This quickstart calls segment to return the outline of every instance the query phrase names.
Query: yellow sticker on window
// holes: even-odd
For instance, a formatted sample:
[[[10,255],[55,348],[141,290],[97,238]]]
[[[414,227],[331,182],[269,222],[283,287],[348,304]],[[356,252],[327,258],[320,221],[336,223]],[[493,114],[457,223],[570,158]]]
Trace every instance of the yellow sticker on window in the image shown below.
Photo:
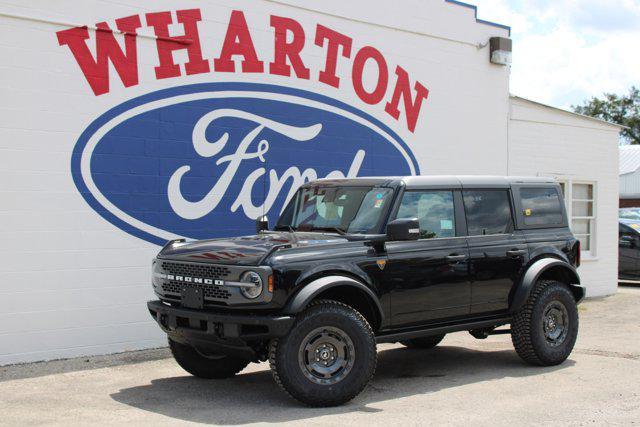
[[[524,211],[524,215],[527,216],[531,216],[532,214],[532,209],[525,209]]]
[[[632,223],[634,224],[630,224],[630,227],[635,228],[633,229],[637,229],[640,228],[640,224]]]

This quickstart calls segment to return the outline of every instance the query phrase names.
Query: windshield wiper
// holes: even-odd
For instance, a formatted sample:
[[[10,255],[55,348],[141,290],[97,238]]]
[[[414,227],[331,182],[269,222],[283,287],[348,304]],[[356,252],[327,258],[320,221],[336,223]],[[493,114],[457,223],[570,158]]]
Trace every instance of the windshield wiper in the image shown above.
[[[312,230],[325,231],[334,231],[341,235],[347,235],[348,233],[344,230],[338,227],[313,227],[309,230],[314,231]]]

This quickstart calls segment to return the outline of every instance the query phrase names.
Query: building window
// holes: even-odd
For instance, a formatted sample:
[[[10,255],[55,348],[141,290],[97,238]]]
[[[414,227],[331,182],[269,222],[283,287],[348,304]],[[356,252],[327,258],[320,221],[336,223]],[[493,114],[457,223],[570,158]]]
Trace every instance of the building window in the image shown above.
[[[595,193],[595,188],[594,184],[589,182],[567,181],[560,183],[564,198],[568,216],[570,219],[570,224],[573,234],[580,240],[583,253],[591,256],[595,256],[595,232],[596,224]]]
[[[593,244],[593,236],[595,225],[593,185],[585,183],[572,183],[572,208],[571,212],[572,224],[572,230],[575,236],[580,240],[582,250],[592,252]]]

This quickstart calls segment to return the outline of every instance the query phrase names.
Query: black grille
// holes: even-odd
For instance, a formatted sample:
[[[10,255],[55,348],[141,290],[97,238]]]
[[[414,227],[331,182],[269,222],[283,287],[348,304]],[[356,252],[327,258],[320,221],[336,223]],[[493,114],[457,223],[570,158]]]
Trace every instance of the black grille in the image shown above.
[[[221,299],[225,300],[232,296],[230,292],[222,287],[206,285],[194,284],[188,284],[171,281],[162,285],[163,292],[167,293],[166,292],[175,294],[180,295],[183,287],[197,288],[203,291],[204,298],[215,299]]]
[[[166,273],[176,275],[194,277],[209,279],[221,279],[229,276],[230,271],[227,267],[209,265],[189,264],[164,261],[162,263],[162,268]]]

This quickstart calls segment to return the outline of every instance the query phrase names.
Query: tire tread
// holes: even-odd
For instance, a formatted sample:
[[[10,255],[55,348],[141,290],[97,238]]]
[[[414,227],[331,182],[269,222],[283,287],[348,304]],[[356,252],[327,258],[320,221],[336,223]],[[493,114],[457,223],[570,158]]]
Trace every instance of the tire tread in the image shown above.
[[[536,350],[536,346],[533,341],[532,320],[533,313],[540,298],[549,287],[554,286],[567,287],[562,283],[551,280],[540,280],[535,285],[524,305],[513,317],[511,325],[511,337],[513,345],[519,357],[529,364],[539,366],[548,366],[556,363],[550,363],[540,356]]]
[[[274,380],[279,387],[281,389],[292,398],[312,407],[326,407],[339,405],[354,398],[361,393],[368,383],[368,381],[363,384],[360,388],[354,390],[338,402],[334,399],[320,396],[315,396],[312,400],[303,398],[292,393],[283,382],[277,361],[279,339],[274,339],[270,341],[269,350],[269,363]],[[352,319],[363,326],[365,332],[375,344],[375,335],[370,325],[364,316],[352,307],[344,303],[333,300],[316,300],[309,304],[307,308],[296,320],[294,327],[303,322],[314,315],[316,307],[321,307],[325,312],[329,311],[344,314],[345,310]],[[377,356],[376,347],[375,345],[367,349],[368,353],[365,357],[373,362],[373,367],[370,378],[374,375],[377,363]]]

